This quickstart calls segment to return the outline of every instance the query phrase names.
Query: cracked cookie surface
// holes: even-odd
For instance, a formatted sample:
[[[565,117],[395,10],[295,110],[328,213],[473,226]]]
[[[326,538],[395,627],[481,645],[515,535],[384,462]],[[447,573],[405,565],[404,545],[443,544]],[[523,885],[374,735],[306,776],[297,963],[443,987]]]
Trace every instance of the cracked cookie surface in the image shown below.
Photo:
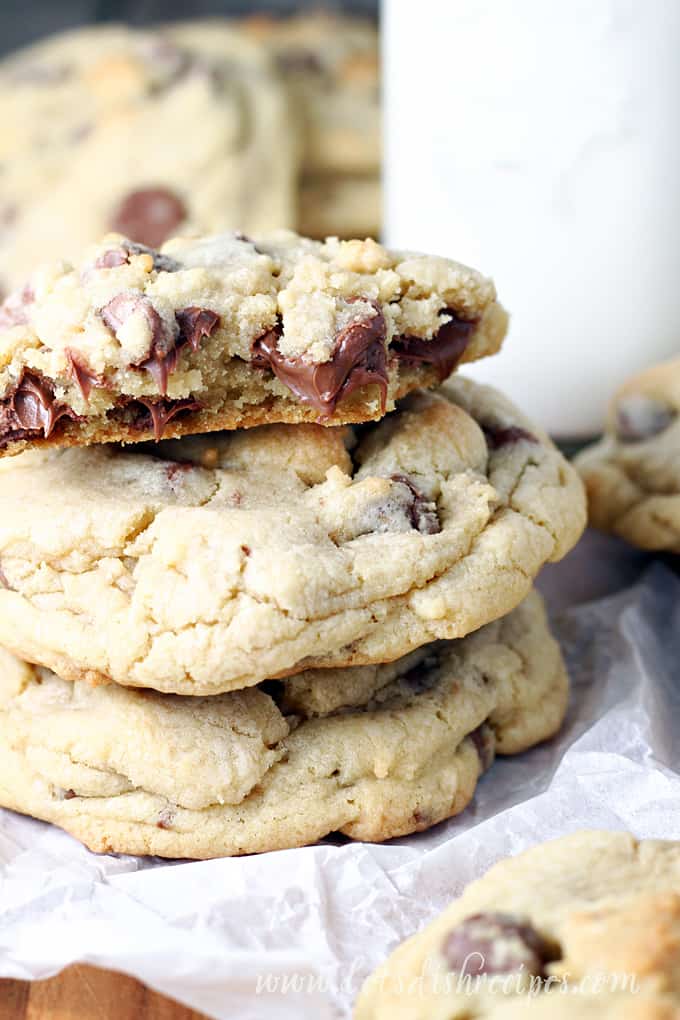
[[[355,1020],[467,1020],[471,1017],[510,1020],[525,1018],[607,1018],[613,1020],[676,1020],[680,1012],[680,842],[639,841],[625,832],[583,831],[540,845],[499,863],[471,885],[431,925],[401,945],[367,981],[356,1004]]]
[[[577,475],[549,440],[495,390],[456,377],[438,391],[413,393],[379,424],[337,429],[311,425],[265,427],[123,450],[113,446],[33,452],[0,461],[0,642],[22,658],[43,664],[68,679],[108,680],[175,693],[210,694],[238,688],[312,666],[329,667],[390,661],[432,640],[459,638],[513,609],[528,592],[541,565],[566,553],[581,535],[585,520],[584,491]]]
[[[34,445],[81,445],[120,440],[126,443],[276,422],[320,421],[331,424],[379,419],[405,392],[445,379],[459,363],[493,353],[501,344],[508,321],[491,281],[473,270],[444,258],[389,251],[372,241],[312,241],[285,230],[252,240],[234,233],[196,240],[174,239],[157,252],[113,234],[91,250],[78,268],[63,263],[36,271],[30,283],[0,305],[0,453],[12,454]]]
[[[265,851],[311,843],[336,830],[358,839],[377,841],[426,828],[462,810],[473,795],[478,777],[498,754],[515,754],[554,734],[564,715],[569,687],[559,647],[550,635],[540,597],[533,592],[515,612],[460,641],[429,644],[394,664],[338,670],[309,671],[283,681],[209,698],[185,698],[117,687],[69,683],[0,651],[0,804],[58,824],[98,851],[205,857]]]
[[[228,229],[254,231],[297,226],[298,128],[279,73],[266,51],[225,20],[173,24],[153,29],[133,29],[118,25],[90,26],[56,36],[5,59],[0,66],[0,115],[3,126],[0,150],[4,181],[0,206],[0,283],[4,291],[22,283],[38,262],[81,257],[84,249],[112,229],[130,235],[135,241],[155,246],[176,235]]]
[[[590,520],[595,527],[613,533],[642,548],[680,553],[680,358],[655,366],[631,378],[619,391],[612,402],[602,440],[579,455],[575,462],[584,480],[588,496]]]

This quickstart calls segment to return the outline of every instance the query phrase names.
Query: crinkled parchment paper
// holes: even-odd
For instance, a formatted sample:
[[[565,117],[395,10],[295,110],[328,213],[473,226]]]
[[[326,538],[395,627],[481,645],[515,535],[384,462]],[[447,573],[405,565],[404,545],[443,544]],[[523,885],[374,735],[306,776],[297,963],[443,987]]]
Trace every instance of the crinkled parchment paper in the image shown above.
[[[212,1017],[244,1020],[319,1020],[347,1016],[360,983],[397,943],[435,915],[470,880],[500,858],[540,841],[584,827],[628,828],[641,837],[680,837],[680,581],[666,564],[651,564],[617,544],[591,535],[564,564],[547,569],[542,580],[567,655],[573,682],[572,702],[565,728],[557,739],[518,758],[500,759],[480,783],[473,805],[459,817],[427,833],[381,846],[343,843],[230,860],[182,864],[93,855],[55,828],[0,810],[0,977],[43,978],[77,960],[124,971]],[[594,594],[596,602],[562,608]],[[615,596],[599,597],[623,584],[627,586]]]

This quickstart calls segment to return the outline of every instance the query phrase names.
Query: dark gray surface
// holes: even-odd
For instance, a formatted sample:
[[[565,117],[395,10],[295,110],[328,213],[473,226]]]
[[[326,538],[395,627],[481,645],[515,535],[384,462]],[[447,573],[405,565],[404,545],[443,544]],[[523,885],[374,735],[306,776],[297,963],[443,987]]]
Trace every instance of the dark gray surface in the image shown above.
[[[196,0],[189,2],[176,0],[79,0],[0,0],[0,52],[5,53],[54,32],[86,23],[100,21],[126,21],[138,25],[174,19],[218,15],[249,14],[261,12],[284,14],[300,10],[314,10],[318,9],[343,10],[377,16],[378,0]]]

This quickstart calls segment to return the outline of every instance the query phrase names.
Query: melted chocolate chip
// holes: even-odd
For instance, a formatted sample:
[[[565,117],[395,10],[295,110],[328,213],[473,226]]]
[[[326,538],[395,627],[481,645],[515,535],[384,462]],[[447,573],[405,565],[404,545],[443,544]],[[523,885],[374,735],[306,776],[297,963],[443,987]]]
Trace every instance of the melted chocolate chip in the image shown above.
[[[531,925],[512,915],[492,912],[476,914],[468,918],[450,932],[442,945],[442,952],[450,970],[472,976],[484,974],[509,974],[521,971],[540,977],[544,976],[546,964],[556,958],[551,948],[544,938]]]
[[[441,532],[441,525],[439,520],[435,503],[427,500],[423,494],[408,476],[399,474],[391,475],[391,480],[407,487],[411,496],[409,511],[412,527],[422,533],[431,535]]]
[[[532,434],[526,430],[518,426],[503,426],[486,424],[482,424],[482,430],[484,433],[489,449],[495,450],[522,441],[537,443],[538,439]]]
[[[325,417],[332,415],[340,401],[362,386],[376,384],[381,390],[381,406],[384,413],[387,394],[387,377],[385,343],[386,327],[382,311],[377,303],[372,302],[376,314],[368,319],[352,322],[337,334],[333,355],[329,361],[317,364],[281,355],[278,350],[280,328],[272,329],[254,341],[252,348],[252,362],[257,367],[270,370],[302,401],[313,405]]]
[[[123,234],[133,241],[156,248],[161,246],[187,217],[186,207],[179,197],[168,189],[160,188],[151,188],[132,192],[125,197],[111,219],[111,229]]]
[[[174,347],[174,337],[168,335],[161,318],[148,297],[134,292],[118,294],[103,307],[100,312],[101,318],[117,338],[121,329],[132,315],[141,315],[145,318],[152,337],[151,350],[166,353]]]
[[[69,789],[64,792],[63,797],[64,800],[68,800],[76,798],[76,792],[71,789]]]
[[[676,413],[672,408],[660,401],[642,394],[631,394],[619,400],[616,413],[616,431],[618,439],[624,443],[639,442],[653,437],[666,430],[676,417]]]
[[[49,437],[60,419],[65,418],[76,420],[78,417],[72,409],[55,401],[53,385],[36,372],[24,370],[18,383],[4,398],[0,403],[0,442],[4,445],[14,440]]]
[[[112,299],[100,312],[102,319],[117,338],[121,329],[132,314],[143,315],[148,325],[151,336],[150,352],[145,358],[138,362],[133,363],[133,367],[143,368],[153,376],[160,391],[164,396],[167,391],[167,377],[177,366],[176,336],[170,333],[148,297],[135,293],[121,293]]]
[[[152,375],[161,394],[166,396],[168,378],[176,369],[180,351],[183,346],[190,346],[194,352],[198,350],[202,338],[210,336],[220,321],[218,314],[210,310],[192,306],[179,310],[175,313],[176,329],[171,333],[147,296],[134,293],[122,293],[113,298],[100,312],[102,319],[116,336],[131,314],[142,314],[146,319],[152,336],[149,354],[142,360],[132,363],[132,367],[143,369]]]
[[[178,346],[182,344],[188,344],[194,352],[198,350],[202,339],[210,336],[221,320],[218,314],[211,310],[194,306],[190,306],[176,312],[176,319],[179,327],[180,335]]]
[[[450,321],[442,325],[431,341],[408,335],[397,337],[390,346],[390,352],[396,356],[398,360],[406,364],[429,364],[435,368],[440,381],[446,379],[457,365],[466,350],[477,323],[461,320],[452,309],[445,309],[443,313],[451,317]]]
[[[133,400],[125,399],[122,403],[123,409],[128,412],[129,425],[133,428],[142,431],[153,429],[155,442],[161,440],[167,425],[172,419],[185,412],[201,410],[201,405],[191,398],[174,400],[162,399],[154,400],[142,397]]]
[[[88,402],[92,388],[96,386],[100,387],[104,385],[103,379],[91,370],[81,355],[68,348],[65,351],[70,374],[75,380],[80,389],[84,399]]]
[[[486,771],[493,763],[495,755],[495,739],[494,732],[488,724],[483,723],[468,735],[475,746],[479,759],[482,771]]]

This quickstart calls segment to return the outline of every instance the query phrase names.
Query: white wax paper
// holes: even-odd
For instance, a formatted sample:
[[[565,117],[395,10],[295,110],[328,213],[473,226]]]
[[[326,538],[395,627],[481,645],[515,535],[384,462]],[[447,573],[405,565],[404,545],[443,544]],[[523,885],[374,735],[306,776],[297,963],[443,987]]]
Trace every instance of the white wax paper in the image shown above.
[[[58,829],[0,810],[0,977],[43,978],[78,960],[123,971],[213,1017],[243,1020],[323,1020],[347,1017],[361,980],[404,938],[435,916],[467,883],[503,856],[579,828],[629,829],[641,837],[680,838],[680,581],[663,563],[650,564],[616,544],[591,535],[564,564],[547,569],[541,583],[554,610],[586,595],[628,584],[619,594],[557,613],[554,626],[565,648],[574,686],[567,723],[557,739],[524,755],[498,760],[480,783],[472,806],[457,818],[428,832],[381,846],[335,841],[309,848],[238,859],[182,864],[91,854]]]

